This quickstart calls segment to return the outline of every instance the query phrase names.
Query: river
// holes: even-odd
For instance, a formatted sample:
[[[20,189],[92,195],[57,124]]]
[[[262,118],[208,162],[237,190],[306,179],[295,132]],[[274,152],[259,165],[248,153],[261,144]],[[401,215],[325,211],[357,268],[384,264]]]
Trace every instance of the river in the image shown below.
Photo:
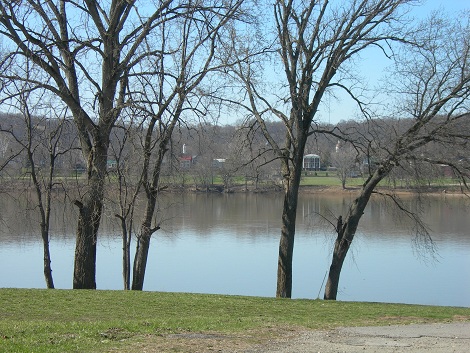
[[[281,195],[271,194],[168,194],[161,200],[158,221],[162,221],[162,228],[152,238],[144,290],[263,296],[275,296],[278,246],[280,231]],[[420,207],[414,197],[404,197],[406,204],[414,210],[421,210],[423,219],[429,228],[434,246],[414,236],[414,228],[404,215],[396,212],[391,205],[380,198],[373,199],[367,207],[341,274],[338,300],[384,302],[470,307],[470,222],[468,201],[461,197],[450,195],[426,196]],[[334,223],[334,216],[345,213],[352,195],[300,194],[293,268],[293,298],[314,298],[323,296],[325,276],[329,266],[334,239],[332,228],[324,216]],[[33,207],[23,198],[15,201],[6,195],[0,199],[0,287],[45,288],[45,283],[42,272],[42,247]],[[73,270],[75,211],[68,200],[56,204],[52,223],[51,250],[53,275],[56,288],[71,288]],[[114,213],[114,205],[108,201],[98,242],[97,267],[97,289],[122,289],[121,260],[121,241]]]

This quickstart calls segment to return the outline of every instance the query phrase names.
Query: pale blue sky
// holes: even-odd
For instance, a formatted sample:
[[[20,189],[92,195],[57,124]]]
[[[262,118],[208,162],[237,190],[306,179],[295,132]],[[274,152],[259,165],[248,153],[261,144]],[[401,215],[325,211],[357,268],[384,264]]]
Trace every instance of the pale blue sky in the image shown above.
[[[323,109],[320,113],[319,117],[320,121],[334,124],[342,120],[354,119],[357,114],[357,107],[355,103],[345,95],[341,95],[339,100],[325,98]],[[437,10],[443,13],[447,13],[451,16],[465,10],[470,10],[470,2],[467,0],[427,0],[421,5],[413,8],[411,15],[417,19],[423,19],[430,15],[432,12]],[[368,56],[364,55],[361,56],[362,76],[372,85],[376,84],[385,74],[384,69],[392,63],[376,50],[367,53]]]
[[[317,121],[326,122],[335,124],[342,120],[349,120],[358,117],[357,104],[344,93],[340,92],[334,92],[338,99],[325,97],[316,118]],[[354,69],[359,68],[359,75],[361,79],[361,83],[368,87],[377,86],[380,80],[385,74],[385,68],[393,64],[377,49],[375,50],[368,50],[362,53],[360,57],[354,63]],[[421,5],[413,7],[410,15],[417,20],[421,20],[427,17],[434,11],[438,11],[442,13],[447,13],[451,16],[465,10],[470,10],[470,1],[466,0],[423,0]],[[232,124],[237,122],[241,116],[244,116],[244,111],[238,118],[228,113],[229,117],[225,113],[218,123],[225,124]]]

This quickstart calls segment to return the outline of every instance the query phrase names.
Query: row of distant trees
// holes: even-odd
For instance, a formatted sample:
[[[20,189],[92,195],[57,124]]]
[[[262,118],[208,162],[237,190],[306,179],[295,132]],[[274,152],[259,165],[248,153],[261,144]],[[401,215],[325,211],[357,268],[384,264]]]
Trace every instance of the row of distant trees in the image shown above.
[[[265,143],[261,134],[251,141],[248,149],[246,138],[242,133],[242,124],[220,125],[206,123],[186,126],[173,133],[162,167],[162,173],[165,177],[165,184],[170,182],[174,185],[191,186],[197,189],[208,190],[212,185],[216,177],[222,177],[228,192],[234,180],[238,177],[245,179],[255,190],[260,183],[269,184],[279,180],[279,167],[275,157],[257,158]],[[28,119],[19,114],[0,113],[0,155],[1,175],[6,181],[31,176],[32,166],[50,171],[51,153],[56,155],[54,159],[54,177],[83,179],[86,173],[85,162],[82,157],[78,137],[71,118],[63,120],[57,117],[32,116]],[[334,169],[344,188],[347,180],[352,177],[369,175],[370,169],[375,167],[378,156],[367,155],[356,149],[354,144],[345,141],[352,136],[342,133],[341,138],[335,145],[335,139],[328,135],[319,135],[307,142],[306,151],[314,152],[320,156],[322,170]],[[142,165],[138,163],[135,157],[143,154],[138,142],[143,139],[142,132],[138,130],[122,134],[128,127],[112,134],[107,164],[108,176],[125,173],[137,179]],[[453,176],[447,163],[462,164],[469,158],[467,148],[456,146],[445,152],[445,164],[431,166],[421,165],[428,170],[422,173],[421,183],[437,182],[440,178]],[[415,165],[407,171],[403,170],[390,176],[392,184],[408,187],[412,186],[419,166]],[[366,135],[369,124],[364,122],[342,121],[334,126],[341,132],[356,130],[356,134]],[[383,122],[384,135],[392,134],[397,127],[412,123],[411,119],[407,120],[399,120],[390,118]],[[268,130],[280,140],[283,125],[278,122],[267,122]],[[423,152],[430,156],[442,155],[443,151],[438,144],[430,143]],[[180,163],[185,156],[191,157],[191,163],[187,165]],[[31,144],[33,164],[28,155],[28,146]],[[56,143],[55,151],[51,151],[52,143]],[[128,140],[132,134],[135,141]],[[325,125],[326,130],[334,127]],[[216,159],[224,162],[215,163]]]
[[[332,161],[337,140],[358,159],[371,161],[364,184],[346,214],[329,219],[337,236],[324,299],[335,299],[342,265],[369,200],[382,180],[404,173],[420,180],[429,168],[446,163],[465,191],[469,176],[468,164],[470,72],[470,21],[468,11],[451,19],[435,14],[421,22],[413,21],[407,14],[414,2],[399,0],[352,0],[345,2],[276,0],[274,4],[249,0],[153,1],[148,3],[132,0],[70,2],[62,0],[39,3],[33,0],[0,1],[0,30],[3,40],[0,56],[0,88],[2,151],[1,169],[4,173],[19,157],[30,174],[36,191],[44,249],[44,272],[49,289],[53,287],[48,231],[53,188],[69,186],[54,175],[69,157],[73,168],[83,162],[84,176],[69,195],[78,212],[73,280],[73,288],[96,288],[96,247],[107,187],[112,181],[118,202],[115,214],[122,231],[124,288],[142,290],[151,237],[159,228],[157,200],[165,186],[162,177],[172,169],[184,142],[208,160],[224,157],[233,162],[227,164],[224,181],[239,171],[258,180],[261,171],[276,166],[284,198],[278,264],[277,297],[291,297],[293,255],[298,197],[304,153],[318,152],[325,162]],[[354,66],[361,54],[376,50],[391,61],[385,86],[372,89],[358,76]],[[324,106],[325,97],[334,98],[341,91],[357,103],[357,119],[335,125],[323,124],[318,113]],[[392,191],[383,195],[416,222],[416,236],[431,244],[429,234],[417,214],[409,211]],[[218,127],[217,119],[233,114],[240,117],[237,127]],[[198,179],[207,183],[208,172],[201,160]],[[137,243],[133,262],[130,252],[132,240]],[[113,178],[109,172],[109,160],[113,161]],[[135,214],[138,202],[144,212]]]

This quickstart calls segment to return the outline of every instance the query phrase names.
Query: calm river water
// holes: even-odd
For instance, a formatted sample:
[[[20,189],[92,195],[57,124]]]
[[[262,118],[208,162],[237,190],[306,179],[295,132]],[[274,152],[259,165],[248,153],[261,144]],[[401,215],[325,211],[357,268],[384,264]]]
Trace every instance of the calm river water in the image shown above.
[[[144,287],[147,291],[169,291],[264,296],[275,296],[278,246],[282,200],[280,195],[230,194],[187,194],[183,195],[166,195],[160,206],[162,228],[152,239]],[[461,197],[443,195],[425,198],[422,208],[423,217],[430,230],[437,252],[431,253],[421,241],[413,236],[413,226],[381,199],[374,199],[366,210],[342,272],[338,300],[410,303],[470,307],[470,213],[468,203]],[[331,218],[345,212],[351,196],[301,194],[294,252],[293,298],[315,298],[323,296],[324,279],[329,266],[334,237],[331,227],[318,214]],[[17,202],[3,195],[0,201],[0,287],[22,287],[45,288],[42,271],[42,248],[37,223],[31,215],[30,206],[25,200]],[[75,211],[68,201],[56,206],[51,243],[53,277],[57,288],[71,288],[73,267]],[[114,214],[113,205],[109,202],[98,242],[97,279],[98,289],[122,289],[121,241]],[[418,209],[414,198],[409,197],[405,200],[411,207]]]

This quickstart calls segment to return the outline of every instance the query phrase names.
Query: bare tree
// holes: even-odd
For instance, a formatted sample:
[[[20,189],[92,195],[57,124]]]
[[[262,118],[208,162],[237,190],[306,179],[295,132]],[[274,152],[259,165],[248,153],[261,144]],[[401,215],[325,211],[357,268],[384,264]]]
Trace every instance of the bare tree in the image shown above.
[[[336,151],[332,154],[331,158],[333,166],[336,168],[336,176],[340,179],[343,190],[346,188],[346,183],[347,179],[354,176],[358,170],[358,157],[357,152],[350,144],[345,146],[338,146]]]
[[[120,216],[123,232],[123,239],[129,239],[129,225],[137,222],[133,219],[136,195],[143,191],[145,205],[137,236],[136,252],[134,257],[131,289],[142,291],[143,287],[151,237],[161,226],[157,212],[159,194],[163,187],[160,182],[166,155],[170,148],[172,136],[175,129],[208,114],[208,103],[205,98],[206,92],[216,88],[212,80],[215,73],[225,66],[230,65],[230,58],[216,49],[227,35],[235,22],[241,20],[244,15],[241,7],[243,0],[225,1],[211,0],[207,1],[190,3],[177,21],[168,21],[162,24],[154,34],[147,36],[145,42],[148,47],[157,49],[159,55],[141,59],[137,66],[140,72],[147,72],[138,77],[130,93],[132,104],[127,110],[133,121],[137,120],[141,135],[142,157],[138,182],[126,210],[122,208]]]
[[[468,128],[470,121],[469,109],[470,87],[470,33],[468,12],[460,22],[450,24],[450,20],[433,17],[422,23],[418,32],[420,37],[413,39],[416,46],[407,46],[401,56],[397,56],[396,71],[388,83],[389,94],[397,97],[397,107],[396,116],[402,123],[402,128],[389,126],[387,134],[377,134],[384,129],[380,119],[368,121],[368,133],[355,141],[356,146],[376,159],[376,168],[371,171],[359,194],[351,204],[345,217],[338,216],[336,230],[337,236],[325,291],[324,299],[336,299],[341,268],[356,233],[360,220],[372,194],[379,193],[392,200],[405,216],[410,217],[415,224],[416,236],[432,246],[432,240],[418,213],[408,210],[395,194],[376,191],[377,185],[394,171],[400,169],[419,177],[424,170],[419,165],[448,165],[467,190],[470,172],[468,163],[461,163],[460,157],[452,151],[467,148],[470,140],[470,132]],[[434,145],[442,152],[430,154],[426,152],[426,148]]]
[[[114,130],[114,135],[110,147],[110,156],[113,162],[111,177],[111,183],[116,183],[118,188],[113,188],[117,195],[112,192],[113,199],[117,199],[118,211],[115,215],[119,220],[122,239],[122,265],[123,285],[124,289],[129,290],[131,286],[131,244],[134,232],[134,214],[141,186],[141,162],[144,158],[141,143],[141,137],[142,129],[139,125],[141,120],[132,116],[123,114],[118,124],[122,128]]]
[[[81,199],[76,199],[75,204],[79,209],[79,219],[77,229],[73,283],[73,288],[96,288],[96,249],[98,230],[102,213],[108,150],[111,131],[127,101],[129,84],[141,74],[134,69],[141,60],[159,54],[155,50],[143,45],[147,36],[166,21],[177,17],[188,7],[185,3],[163,0],[155,3],[155,7],[141,6],[138,1],[118,0],[110,2],[86,0],[82,2],[73,2],[62,0],[39,2],[33,0],[19,1],[2,1],[0,3],[0,32],[4,39],[4,48],[7,52],[0,64],[2,81],[5,86],[12,81],[27,81],[39,85],[48,90],[69,107],[78,131],[87,172],[86,191]],[[33,78],[20,75],[14,70],[29,59],[50,78],[45,84]]]
[[[396,0],[377,1],[373,0],[334,2],[320,0],[307,2],[287,0],[277,0],[274,4],[274,19],[276,34],[275,42],[270,49],[276,56],[270,58],[281,67],[275,74],[284,78],[279,86],[269,85],[269,92],[263,92],[262,82],[257,76],[257,71],[262,69],[262,65],[257,65],[257,57],[252,57],[239,65],[235,75],[242,84],[247,96],[244,106],[256,120],[256,124],[262,131],[269,145],[280,161],[284,195],[281,235],[280,239],[276,297],[290,297],[292,293],[292,266],[298,193],[301,176],[303,155],[308,137],[320,129],[315,126],[317,113],[325,93],[336,88],[343,89],[355,99],[360,102],[354,94],[354,81],[345,79],[355,69],[347,66],[357,55],[370,46],[380,46],[388,41],[400,38],[400,30],[395,27],[400,21],[400,8],[410,1]],[[267,121],[272,118],[280,119],[284,127],[284,140],[279,144],[267,129]],[[251,41],[244,41],[236,46],[240,52],[250,51]]]
[[[23,127],[17,128],[11,126],[3,126],[0,122],[0,131],[9,135],[20,147],[15,154],[24,153],[26,157],[27,169],[33,184],[36,199],[34,203],[38,212],[40,221],[40,230],[43,246],[43,271],[47,288],[54,289],[54,283],[52,273],[50,247],[49,248],[51,208],[53,200],[53,189],[61,184],[54,179],[58,160],[65,155],[72,149],[74,145],[67,145],[62,136],[69,121],[66,118],[67,111],[58,107],[51,107],[44,90],[26,83],[21,85],[16,82],[10,88],[12,92],[6,95],[14,97],[13,99],[4,101],[4,105],[11,106],[13,110],[18,112],[22,119]],[[32,75],[34,71],[26,65],[25,76]],[[51,115],[47,117],[41,114]]]

